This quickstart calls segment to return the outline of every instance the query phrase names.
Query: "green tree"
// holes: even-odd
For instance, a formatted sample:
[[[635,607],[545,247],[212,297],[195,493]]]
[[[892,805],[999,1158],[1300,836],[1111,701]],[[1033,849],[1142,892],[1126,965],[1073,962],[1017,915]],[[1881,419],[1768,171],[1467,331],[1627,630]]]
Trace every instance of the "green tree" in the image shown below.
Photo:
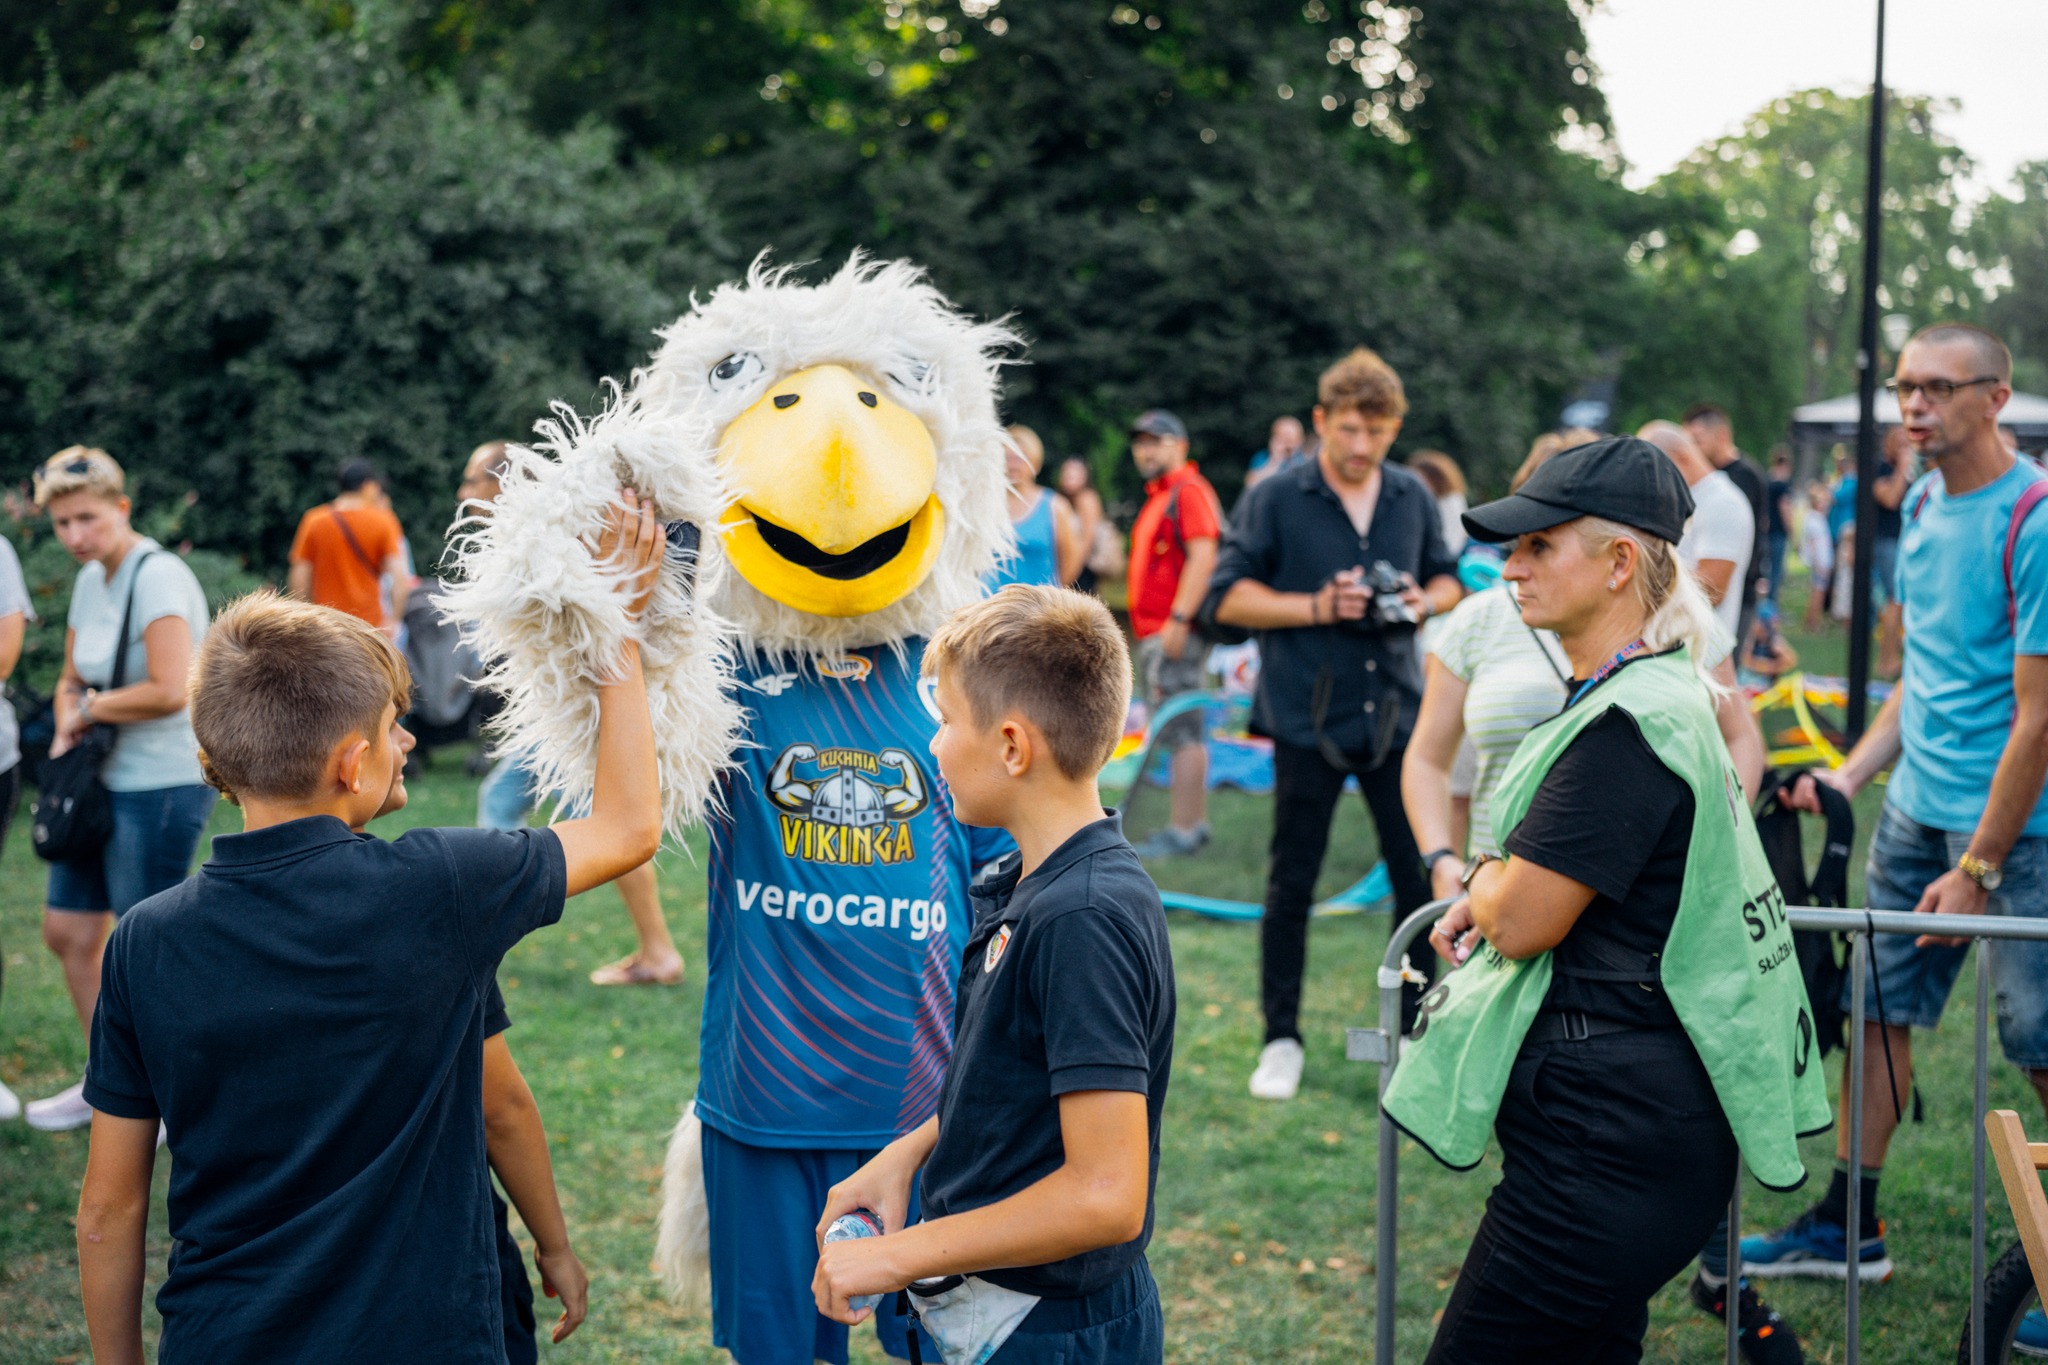
[[[1006,402],[1062,450],[1093,451],[1130,486],[1121,453],[1123,423],[1142,406],[1166,403],[1191,421],[1199,454],[1231,482],[1274,414],[1308,408],[1319,369],[1356,344],[1377,346],[1405,375],[1414,405],[1408,441],[1444,445],[1493,472],[1507,468],[1593,359],[1585,319],[1622,286],[1622,234],[1605,216],[1617,190],[1593,161],[1557,149],[1565,103],[1520,141],[1544,157],[1545,194],[1467,214],[1434,212],[1414,186],[1431,160],[1404,119],[1429,106],[1432,87],[1401,53],[1422,31],[1375,0],[1346,16],[1291,0],[1179,0],[1147,6],[1040,0],[1030,6],[989,11],[945,81],[897,97],[894,113],[845,138],[818,126],[706,168],[735,236],[772,245],[782,259],[835,258],[854,245],[920,259],[960,301],[982,313],[1013,313],[1032,340],[1027,364],[1006,378]],[[1373,83],[1388,68],[1425,97],[1377,118]],[[1550,53],[1557,100],[1584,95],[1562,53]],[[1522,7],[1570,13],[1565,4],[1524,0]]]
[[[2023,165],[2017,175],[2019,197],[2015,200],[1994,195],[1979,212],[1979,253],[1994,271],[1995,296],[1986,309],[1985,322],[2004,339],[2015,354],[2017,384],[2034,392],[2048,392],[2048,160]]]
[[[1650,200],[1669,206],[1662,222],[1639,236],[1630,253],[1647,291],[1647,313],[1656,327],[1636,340],[1622,376],[1622,409],[1632,417],[1673,411],[1700,398],[1717,402],[1736,415],[1742,439],[1759,444],[1778,438],[1793,406],[1853,389],[1860,313],[1867,99],[1808,89],[1782,98],[1755,113],[1738,133],[1704,144],[1651,189]],[[1937,319],[1975,317],[1981,297],[1974,237],[1960,186],[1972,165],[1938,123],[1951,106],[1938,99],[1893,93],[1888,97],[1879,306],[1923,325]]]
[[[133,470],[143,506],[199,490],[184,532],[201,543],[240,550],[276,572],[300,510],[329,495],[340,462],[366,457],[386,469],[423,566],[437,558],[459,461],[478,440],[525,433],[556,397],[588,407],[600,375],[621,374],[648,351],[651,327],[680,311],[687,291],[733,270],[701,194],[683,172],[621,166],[614,134],[594,127],[552,137],[532,131],[503,87],[486,80],[470,96],[410,76],[401,62],[401,16],[368,4],[343,17],[278,0],[188,2],[135,70],[113,76],[81,96],[23,91],[0,100],[0,317],[0,429],[19,460],[82,441],[106,447]]]

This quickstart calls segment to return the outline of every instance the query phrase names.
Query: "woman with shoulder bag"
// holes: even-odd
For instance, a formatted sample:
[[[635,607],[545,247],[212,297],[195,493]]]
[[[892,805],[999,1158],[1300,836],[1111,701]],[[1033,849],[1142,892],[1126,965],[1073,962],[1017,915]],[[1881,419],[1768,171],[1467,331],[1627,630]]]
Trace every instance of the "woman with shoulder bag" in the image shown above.
[[[51,858],[45,900],[44,941],[60,961],[82,1027],[89,1038],[99,988],[101,950],[118,914],[185,878],[217,795],[203,780],[187,709],[187,674],[209,619],[204,594],[183,560],[132,529],[123,470],[105,451],[74,446],[48,459],[34,474],[34,495],[61,543],[82,566],[74,582],[67,624],[65,658],[55,702],[56,733],[51,746],[52,766],[81,745],[105,748],[98,775],[107,814],[103,838],[49,845],[39,829],[39,850]],[[25,1107],[30,1126],[59,1132],[89,1124],[92,1113],[76,1085]],[[38,811],[38,824],[59,813]]]
[[[1503,1168],[1428,1355],[1430,1363],[1639,1361],[1651,1296],[1696,1254],[1726,1207],[1740,1158],[1765,1185],[1785,1190],[1805,1179],[1797,1138],[1831,1123],[1811,1018],[1783,905],[1716,721],[1714,688],[1699,655],[1713,612],[1674,552],[1693,504],[1677,469],[1647,442],[1619,437],[1557,455],[1515,495],[1465,514],[1475,538],[1517,542],[1505,568],[1527,626],[1554,631],[1570,666],[1564,711],[1530,730],[1494,788],[1492,818],[1505,856],[1476,855],[1431,942],[1456,969],[1429,993],[1382,1103],[1388,1116],[1442,1161],[1461,1170],[1479,1163],[1491,1131],[1502,1144]]]

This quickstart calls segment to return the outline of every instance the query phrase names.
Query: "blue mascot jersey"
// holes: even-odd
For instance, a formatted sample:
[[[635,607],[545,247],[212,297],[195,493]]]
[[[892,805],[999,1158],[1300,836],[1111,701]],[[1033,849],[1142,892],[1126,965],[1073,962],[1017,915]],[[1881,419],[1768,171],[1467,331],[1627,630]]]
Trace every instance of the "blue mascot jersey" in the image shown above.
[[[924,641],[912,640],[903,659],[887,648],[850,653],[841,664],[776,664],[764,655],[741,661],[736,682],[748,710],[746,741],[722,791],[728,814],[711,822],[708,910],[708,964],[697,1106],[703,1119],[728,1136],[766,1148],[876,1149],[931,1117],[951,1054],[955,983],[972,916],[967,890],[974,872],[1014,846],[1001,831],[972,830],[957,823],[927,747],[939,724],[920,692],[918,672]]]

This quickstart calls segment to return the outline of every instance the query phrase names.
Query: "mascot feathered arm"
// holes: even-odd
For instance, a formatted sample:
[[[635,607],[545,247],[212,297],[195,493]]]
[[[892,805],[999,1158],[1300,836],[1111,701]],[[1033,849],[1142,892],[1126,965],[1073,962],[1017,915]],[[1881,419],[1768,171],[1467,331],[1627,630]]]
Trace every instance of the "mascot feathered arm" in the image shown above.
[[[714,595],[724,559],[710,542],[723,501],[715,458],[615,386],[605,411],[588,423],[560,403],[532,448],[513,447],[498,501],[466,524],[455,544],[457,576],[443,605],[487,664],[483,681],[506,698],[494,726],[500,751],[521,756],[541,788],[574,803],[587,800],[594,783],[598,711],[596,685],[629,636],[638,636],[656,742],[666,829],[673,835],[698,818],[714,798],[716,779],[732,754],[740,711],[725,687],[730,673],[729,631],[705,605]],[[657,594],[637,627],[628,623],[617,573],[573,548],[596,532],[621,486],[637,488],[671,529]]]

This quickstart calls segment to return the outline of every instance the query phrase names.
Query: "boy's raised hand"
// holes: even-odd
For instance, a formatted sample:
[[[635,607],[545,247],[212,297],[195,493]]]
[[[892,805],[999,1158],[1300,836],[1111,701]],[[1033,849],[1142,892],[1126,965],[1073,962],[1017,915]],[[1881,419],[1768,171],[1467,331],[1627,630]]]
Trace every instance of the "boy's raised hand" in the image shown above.
[[[535,1261],[540,1271],[543,1291],[546,1297],[559,1299],[563,1307],[563,1314],[552,1330],[551,1341],[558,1344],[570,1336],[585,1319],[587,1311],[589,1280],[585,1268],[572,1250],[566,1247],[551,1256],[536,1250]]]
[[[666,545],[664,530],[651,501],[643,500],[634,488],[622,488],[599,535],[594,551],[598,563],[623,569],[628,593],[627,612],[629,619],[636,620],[644,613],[654,593]]]

